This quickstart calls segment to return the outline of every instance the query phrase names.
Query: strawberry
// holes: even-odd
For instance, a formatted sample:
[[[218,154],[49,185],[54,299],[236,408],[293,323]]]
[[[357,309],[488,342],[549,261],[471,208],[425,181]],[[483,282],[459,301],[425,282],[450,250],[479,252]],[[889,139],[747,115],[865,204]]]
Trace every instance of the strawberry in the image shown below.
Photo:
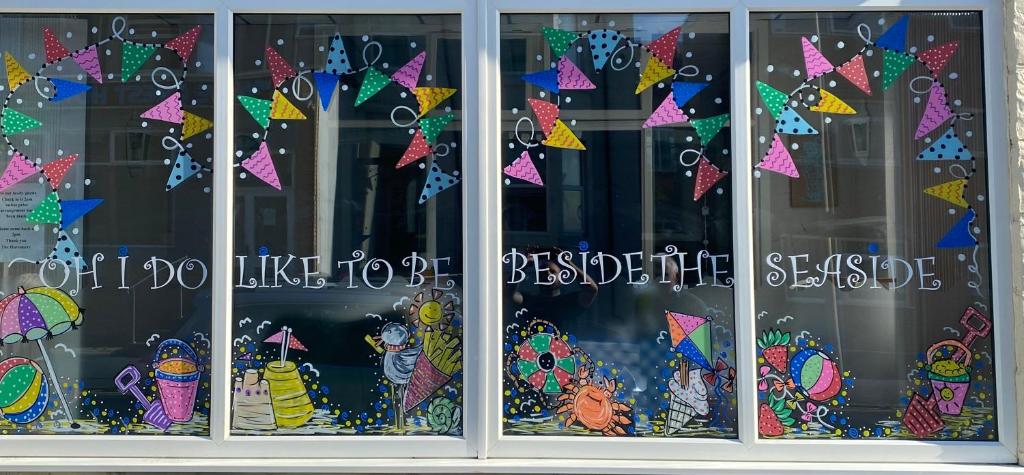
[[[758,416],[758,431],[760,435],[772,437],[781,436],[784,431],[782,423],[774,410],[767,404],[761,403],[759,407]]]
[[[768,363],[778,371],[785,372],[788,366],[788,350],[787,346],[791,339],[791,335],[788,331],[784,333],[776,329],[769,329],[761,333],[763,334],[757,340],[758,347],[762,349],[762,355]]]

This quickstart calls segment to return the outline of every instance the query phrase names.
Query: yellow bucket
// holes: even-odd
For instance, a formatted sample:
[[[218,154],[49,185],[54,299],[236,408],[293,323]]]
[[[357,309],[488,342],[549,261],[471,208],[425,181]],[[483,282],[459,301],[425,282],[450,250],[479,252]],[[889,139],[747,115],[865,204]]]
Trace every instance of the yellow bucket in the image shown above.
[[[265,366],[264,379],[268,381],[272,405],[276,423],[278,427],[300,427],[312,418],[314,408],[294,362],[286,360],[283,364],[279,361],[274,361]]]

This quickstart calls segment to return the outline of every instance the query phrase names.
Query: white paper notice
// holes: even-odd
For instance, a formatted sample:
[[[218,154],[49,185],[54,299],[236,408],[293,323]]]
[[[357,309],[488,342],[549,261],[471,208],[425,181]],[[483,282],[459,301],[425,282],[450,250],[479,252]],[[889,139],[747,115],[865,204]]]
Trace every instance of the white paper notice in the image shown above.
[[[36,224],[26,222],[25,217],[44,197],[44,192],[36,183],[16,186],[0,194],[0,262],[9,262],[15,258],[23,258],[37,260],[45,258],[44,243],[43,235],[34,229]]]

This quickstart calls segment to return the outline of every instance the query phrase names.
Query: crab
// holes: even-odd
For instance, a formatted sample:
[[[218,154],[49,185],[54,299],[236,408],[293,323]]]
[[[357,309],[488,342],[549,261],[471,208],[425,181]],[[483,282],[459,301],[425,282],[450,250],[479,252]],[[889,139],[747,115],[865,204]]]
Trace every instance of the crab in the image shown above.
[[[569,413],[564,426],[568,427],[578,422],[590,430],[601,431],[605,436],[627,435],[623,427],[632,424],[632,420],[626,416],[632,411],[631,407],[613,399],[613,393],[617,381],[606,378],[589,378],[591,371],[587,366],[581,366],[578,372],[578,381],[568,384],[565,388],[566,392],[559,396],[560,405],[557,410],[557,414]]]

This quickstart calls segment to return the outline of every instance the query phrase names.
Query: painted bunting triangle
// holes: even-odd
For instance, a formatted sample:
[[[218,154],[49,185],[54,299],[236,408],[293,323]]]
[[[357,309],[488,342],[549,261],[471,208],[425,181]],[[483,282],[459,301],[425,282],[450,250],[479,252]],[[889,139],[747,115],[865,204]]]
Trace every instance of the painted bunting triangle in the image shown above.
[[[457,90],[453,88],[425,87],[416,87],[412,91],[418,101],[419,107],[419,115],[421,117],[457,92]]]
[[[419,199],[419,204],[423,204],[428,200],[432,198],[442,191],[453,186],[459,182],[458,178],[442,171],[436,162],[432,163]]]
[[[165,187],[165,191],[169,191],[176,187],[188,179],[201,171],[201,166],[192,158],[188,152],[180,151],[179,152],[169,174]]]
[[[2,120],[0,120],[0,124],[2,124],[4,134],[9,136],[24,132],[41,126],[43,124],[34,118],[10,108],[6,108],[2,113]]]
[[[676,27],[663,35],[647,44],[646,48],[652,55],[660,60],[663,64],[671,66],[673,64],[677,41],[681,32],[681,27]]]
[[[588,36],[591,57],[592,57],[595,70],[602,70],[605,65],[610,58],[621,38],[621,34],[617,31],[607,29],[591,30]]]
[[[264,128],[269,127],[269,119],[272,101],[253,97],[240,95],[237,98],[247,112],[252,116],[254,120]]]
[[[794,178],[799,178],[800,175],[787,148],[783,143],[780,136],[774,133],[771,147],[762,159],[755,167],[758,168],[775,172]]]
[[[756,84],[757,89],[769,112],[773,118],[778,119],[779,115],[786,103],[788,96],[781,91],[761,81],[757,81]]]
[[[73,154],[50,162],[42,166],[42,173],[49,183],[52,189],[57,190],[61,184],[63,179],[74,163],[78,159],[78,154]]]
[[[5,51],[4,57],[9,91],[14,91],[19,85],[28,81],[32,76],[19,64],[11,53]]]
[[[324,70],[335,75],[346,75],[355,73],[345,49],[341,35],[336,33],[331,40]]]
[[[922,61],[929,70],[934,78],[938,78],[939,74],[953,54],[957,51],[959,44],[956,40],[930,49],[916,54],[917,58]]]
[[[846,103],[830,92],[823,88],[819,88],[820,98],[818,103],[808,108],[813,111],[835,114],[842,114],[846,115],[851,114],[856,114],[856,111]]]
[[[540,186],[545,186],[528,151],[524,150],[512,163],[503,169],[504,174]]]
[[[973,159],[973,155],[965,146],[957,135],[951,126],[941,137],[930,144],[918,154],[917,160],[969,160]]]
[[[552,147],[579,150],[586,150],[586,148],[575,134],[560,119],[556,119],[552,132],[542,142],[542,144]]]
[[[61,262],[72,268],[76,267],[80,270],[84,269],[88,267],[81,255],[78,248],[66,232],[62,231],[58,234],[58,239],[49,257],[49,259]]]
[[[281,184],[265,141],[261,142],[257,151],[241,162],[241,166],[258,178],[276,189],[281,190]]]
[[[425,139],[430,145],[436,143],[438,137],[443,130],[453,121],[455,116],[454,113],[449,113],[445,115],[420,119],[419,124]]]
[[[596,87],[580,69],[565,56],[562,56],[557,63],[557,81],[559,89],[572,90],[587,90],[596,89]]]
[[[819,132],[813,127],[793,109],[788,106],[784,106],[779,118],[777,119],[775,132],[779,133],[795,135],[814,135]]]
[[[538,122],[545,136],[550,135],[555,122],[558,118],[559,114],[559,109],[556,104],[546,101],[530,98],[528,101],[530,106],[538,120]]]
[[[98,50],[96,45],[92,45],[84,50],[72,53],[72,59],[88,74],[99,83],[103,83],[103,78],[100,63],[98,57]]]
[[[272,82],[276,88],[281,86],[285,80],[294,77],[297,73],[287,61],[272,47],[268,45],[265,49],[265,59],[272,76]]]
[[[977,241],[971,232],[970,227],[976,216],[975,210],[969,208],[966,213],[940,240],[937,244],[937,248],[954,248],[973,247],[977,245]]]
[[[806,69],[806,75],[808,79],[813,79],[832,71],[834,67],[806,37],[801,37],[802,46]]]
[[[967,182],[967,179],[961,178],[929,187],[924,189],[924,193],[942,199],[962,208],[966,208],[969,206],[964,197],[964,193]]]
[[[181,102],[181,92],[176,92],[141,114],[140,117],[150,119],[179,124],[183,122],[184,119]]]
[[[391,82],[391,79],[373,67],[369,67],[364,77],[355,102],[355,106],[359,106],[379,92]]]
[[[396,169],[403,167],[431,153],[431,149],[424,136],[422,130],[417,129],[410,144],[399,161],[395,165]]]
[[[62,59],[70,54],[66,47],[58,40],[56,36],[49,27],[45,27],[41,30],[43,34],[44,50],[47,63],[54,63]]]
[[[55,192],[49,192],[38,205],[29,212],[25,218],[27,222],[43,224],[59,224],[61,216],[59,195]]]
[[[60,203],[61,211],[60,226],[63,228],[73,223],[91,211],[102,203],[103,199],[85,199],[81,200],[65,200]]]
[[[303,120],[308,117],[303,113],[293,104],[278,90],[274,90],[270,114],[270,118],[284,120]]]
[[[6,166],[0,178],[0,192],[4,191],[19,183],[36,172],[34,164],[27,159],[19,152],[15,152]]]
[[[557,68],[526,74],[522,76],[523,80],[534,85],[548,90],[556,94],[559,93],[558,72]]]
[[[943,124],[954,115],[948,105],[944,87],[936,80],[932,85],[930,95],[925,110],[915,133],[915,139],[920,139]]]
[[[836,68],[841,75],[866,94],[871,96],[871,90],[866,71],[863,55],[859,54],[849,61]]]
[[[563,56],[569,47],[578,37],[576,33],[568,31],[544,26],[542,29],[542,33],[546,41],[554,53],[557,58]]]
[[[642,127],[646,128],[688,121],[688,116],[678,107],[674,97],[675,92],[670,92],[662,102],[645,122]]]
[[[188,61],[195,46],[202,29],[198,24],[190,29],[164,44],[164,47],[176,52],[183,61]]]
[[[404,65],[391,76],[392,80],[411,90],[417,87],[420,75],[425,62],[426,51],[420,53]]]
[[[906,37],[909,19],[909,15],[903,15],[900,19],[876,40],[874,44],[878,47],[899,52],[905,52]]]
[[[156,47],[140,44],[125,42],[122,45],[122,65],[121,78],[122,82],[127,82],[142,66],[152,55],[156,51]]]
[[[182,128],[182,139],[186,140],[194,136],[207,130],[213,126],[212,121],[186,111],[182,114],[184,115],[184,120]]]
[[[727,175],[727,172],[723,172],[709,161],[706,157],[701,157],[698,167],[698,171],[694,187],[693,200],[696,201],[700,198],[713,186]]]
[[[331,101],[339,79],[339,76],[331,73],[319,72],[314,72],[312,73],[317,91],[323,110],[327,111]]]
[[[668,67],[656,57],[651,57],[648,60],[634,94],[638,94],[649,88],[659,82],[674,75],[675,71]]]
[[[48,78],[49,82],[54,86],[54,94],[49,100],[52,102],[59,102],[69,98],[86,92],[90,90],[92,86],[82,83],[52,78]]]
[[[888,90],[897,79],[908,69],[910,65],[914,63],[914,58],[909,55],[895,51],[885,50],[883,56],[883,91]]]
[[[701,145],[706,146],[713,139],[729,120],[730,114],[722,114],[720,115],[699,119],[694,119],[690,121],[701,141]]]
[[[704,82],[681,82],[677,81],[672,83],[672,93],[677,107],[681,109],[698,93],[710,85],[710,83]]]

